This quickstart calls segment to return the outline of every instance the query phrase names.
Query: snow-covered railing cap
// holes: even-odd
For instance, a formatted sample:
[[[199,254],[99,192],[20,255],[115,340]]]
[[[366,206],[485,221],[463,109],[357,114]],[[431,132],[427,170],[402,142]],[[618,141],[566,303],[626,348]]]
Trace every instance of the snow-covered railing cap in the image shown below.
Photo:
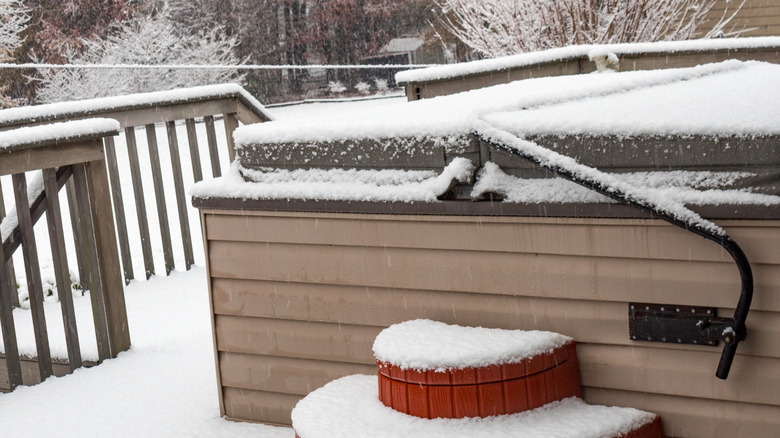
[[[666,41],[647,43],[631,43],[596,45],[578,45],[526,53],[505,57],[398,72],[395,81],[402,86],[414,83],[429,82],[469,76],[542,64],[575,60],[589,61],[602,56],[614,55],[618,57],[668,53],[673,54],[688,52],[715,52],[780,48],[780,37],[766,37],[724,38],[704,40]]]
[[[25,125],[50,123],[57,121],[90,118],[98,116],[106,116],[117,119],[123,127],[140,125],[148,122],[142,118],[124,115],[122,113],[136,111],[197,104],[224,99],[235,99],[242,107],[232,108],[216,105],[211,109],[211,113],[236,112],[244,122],[269,121],[273,118],[261,103],[239,85],[235,84],[219,84],[179,89],[82,100],[21,107],[0,110],[0,130],[6,130]],[[197,111],[184,109],[179,111],[181,118],[207,115],[201,109]]]
[[[422,319],[418,319],[393,325],[379,333],[373,345],[373,350],[377,360],[406,369],[421,371],[433,370],[438,371],[485,367],[494,365],[518,363],[541,354],[550,353],[565,344],[573,342],[573,338],[552,332],[511,330],[477,327],[465,327]]]
[[[66,143],[72,143],[84,139],[98,138],[117,135],[120,129],[120,123],[114,119],[104,118],[93,118],[81,120],[57,123],[42,126],[26,127],[0,132],[0,158],[2,153]]]

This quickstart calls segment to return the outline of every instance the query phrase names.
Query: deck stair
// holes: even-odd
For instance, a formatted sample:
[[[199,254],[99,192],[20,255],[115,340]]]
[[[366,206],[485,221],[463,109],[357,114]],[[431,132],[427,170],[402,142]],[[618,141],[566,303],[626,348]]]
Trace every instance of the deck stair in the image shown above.
[[[485,436],[654,438],[663,436],[660,416],[634,409],[590,405],[582,401],[582,392],[575,340],[552,332],[508,330],[463,327],[425,320],[416,320],[394,325],[380,333],[374,344],[378,376],[349,376],[332,382],[308,395],[292,411],[292,420],[297,438],[364,437],[480,437]]]

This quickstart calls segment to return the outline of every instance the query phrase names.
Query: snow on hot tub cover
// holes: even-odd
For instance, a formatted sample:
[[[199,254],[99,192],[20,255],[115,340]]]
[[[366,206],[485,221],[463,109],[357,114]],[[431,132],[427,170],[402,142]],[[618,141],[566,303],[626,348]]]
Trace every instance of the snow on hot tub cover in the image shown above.
[[[556,118],[557,124],[543,124],[533,132],[537,134],[546,128],[551,133],[588,131],[589,125],[599,132],[637,133],[703,135],[735,134],[756,135],[780,135],[780,100],[778,94],[780,65],[732,60],[690,68],[548,77],[524,80],[460,93],[348,114],[341,113],[305,119],[284,120],[241,127],[234,134],[236,149],[247,145],[285,143],[323,143],[340,140],[383,139],[392,138],[454,137],[470,134],[482,118],[491,114],[513,112],[536,114],[540,111],[571,111],[562,104],[587,105],[601,109],[610,105],[617,105],[606,114],[595,112],[580,114],[570,127],[565,120]],[[624,105],[634,104],[642,98],[642,104],[634,116],[625,113]]]
[[[372,140],[381,143],[390,139],[439,139],[431,144],[461,142],[475,132],[497,130],[522,140],[529,135],[555,135],[591,133],[627,136],[650,134],[655,136],[674,135],[729,136],[780,136],[780,65],[756,62],[726,61],[692,68],[550,77],[525,80],[462,93],[358,112],[346,116],[342,113],[302,119],[277,121],[240,127],[234,133],[239,158],[241,148],[283,147],[331,147],[334,142]],[[190,192],[197,198],[212,198],[432,202],[455,180],[475,182],[472,198],[484,193],[499,193],[509,202],[609,202],[606,198],[577,185],[560,179],[524,180],[505,174],[495,164],[487,163],[477,173],[462,160],[456,160],[441,172],[397,169],[372,170],[338,169],[246,169],[237,161],[226,177],[197,183]],[[745,172],[679,172],[612,174],[609,179],[643,188],[639,195],[691,205],[714,204],[746,204],[775,205],[780,203],[780,197],[740,191],[717,189],[751,175]]]

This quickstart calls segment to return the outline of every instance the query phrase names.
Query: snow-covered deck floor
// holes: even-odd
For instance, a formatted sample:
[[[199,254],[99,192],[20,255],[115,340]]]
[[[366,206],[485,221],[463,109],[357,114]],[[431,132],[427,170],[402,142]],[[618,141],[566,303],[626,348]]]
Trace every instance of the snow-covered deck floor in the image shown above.
[[[0,418],[4,419],[0,436],[7,437],[213,437],[292,438],[293,430],[256,424],[232,422],[219,417],[219,411],[205,268],[195,268],[188,272],[177,272],[168,277],[154,277],[151,281],[131,283],[126,289],[127,307],[133,347],[116,358],[91,369],[81,369],[66,377],[52,378],[37,386],[17,388],[13,393],[0,394]],[[88,305],[89,299],[77,300],[77,305]]]

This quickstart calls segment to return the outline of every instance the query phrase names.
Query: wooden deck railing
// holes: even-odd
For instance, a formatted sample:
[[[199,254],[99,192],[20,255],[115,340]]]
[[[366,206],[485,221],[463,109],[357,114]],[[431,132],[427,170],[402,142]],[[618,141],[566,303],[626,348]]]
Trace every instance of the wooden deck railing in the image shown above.
[[[12,175],[17,224],[1,243],[0,266],[4,265],[20,246],[23,250],[36,350],[36,358],[20,358],[13,314],[12,296],[16,295],[16,285],[6,269],[0,269],[0,323],[5,351],[0,360],[5,366],[0,367],[0,390],[12,390],[19,385],[40,382],[54,373],[43,304],[44,298],[34,227],[36,221],[46,212],[58,296],[61,307],[68,355],[67,372],[83,365],[78,337],[59,200],[59,189],[71,182],[75,186],[74,197],[82,222],[79,238],[86,244],[81,248],[82,256],[87,258],[92,268],[89,273],[90,295],[99,361],[114,356],[130,347],[130,341],[122,280],[111,210],[111,201],[102,140],[118,133],[118,125],[114,120],[98,119],[92,121],[59,124],[44,128],[25,128],[6,133],[0,146],[0,175]],[[43,190],[30,196],[25,172],[42,169]],[[88,127],[89,134],[68,134],[73,131],[83,127]],[[30,377],[30,370],[37,361],[38,375]]]
[[[232,132],[240,123],[247,124],[271,120],[270,116],[260,104],[238,85],[226,84],[165,92],[160,92],[11,109],[0,111],[0,131],[26,126],[40,125],[65,120],[76,120],[95,117],[111,118],[119,121],[126,140],[138,226],[138,235],[143,256],[145,275],[147,279],[156,272],[149,229],[146,204],[152,201],[144,197],[144,180],[139,163],[139,144],[136,140],[136,127],[144,129],[151,166],[152,177],[166,276],[174,269],[173,246],[171,240],[171,230],[165,198],[166,191],[175,193],[185,267],[189,269],[194,263],[192,232],[189,223],[176,123],[185,123],[194,181],[199,181],[204,177],[199,153],[201,146],[196,134],[196,118],[202,118],[206,131],[206,146],[209,152],[211,176],[221,176],[220,157],[215,126],[215,115],[223,118],[229,162],[234,158]],[[127,283],[134,277],[127,223],[114,137],[105,137],[104,143],[124,279]],[[171,169],[162,169],[160,162],[160,149],[155,128],[155,124],[165,124]],[[67,185],[68,200],[77,207],[70,210],[73,228],[83,227],[75,197],[75,186],[71,183]],[[80,279],[89,279],[90,262],[77,251]],[[163,174],[173,175],[173,187],[164,187]],[[14,269],[12,263],[8,267],[9,276],[13,277]],[[85,242],[79,242],[76,246],[82,247]],[[86,289],[91,286],[82,280]],[[0,219],[5,213],[0,209]]]
[[[69,267],[77,264],[81,286],[90,291],[100,361],[129,348],[130,343],[122,284],[134,278],[130,238],[140,243],[146,279],[156,272],[146,206],[151,201],[144,196],[144,183],[148,184],[149,176],[143,174],[139,158],[142,153],[148,153],[166,275],[175,268],[165,192],[175,192],[185,270],[194,264],[192,234],[190,230],[177,124],[183,124],[186,130],[193,181],[204,179],[200,148],[207,147],[211,177],[221,176],[220,154],[232,161],[234,156],[232,133],[239,125],[267,121],[270,117],[263,107],[239,86],[227,84],[178,90],[0,110],[0,137],[11,138],[40,125],[48,125],[39,132],[47,132],[62,123],[94,118],[114,119],[115,129],[90,136],[31,142],[10,147],[0,144],[0,176],[10,175],[16,204],[18,224],[2,242],[0,265],[0,319],[6,354],[0,354],[0,391],[41,381],[52,374],[61,375],[83,365],[73,309]],[[58,294],[62,310],[69,360],[52,360],[46,331],[41,279],[33,228],[46,212]],[[19,357],[12,308],[19,306],[13,254],[22,247],[36,346],[36,357]],[[72,225],[76,260],[67,261],[58,192],[66,187],[67,205]],[[128,230],[121,179],[132,180],[133,200],[139,230]],[[29,197],[24,172],[41,168],[44,179],[44,190]],[[116,135],[123,135],[127,146],[127,161],[117,161]],[[223,118],[226,150],[219,151],[215,120]],[[12,205],[5,206],[0,185],[0,222],[14,209]],[[161,166],[160,152],[167,142],[170,168]],[[205,142],[196,135],[196,124],[202,122],[206,131]],[[138,130],[145,131],[147,150],[135,139]],[[166,141],[158,143],[156,128],[164,125]],[[172,187],[164,185],[165,176],[172,176]],[[121,175],[122,169],[129,169],[129,175]]]

